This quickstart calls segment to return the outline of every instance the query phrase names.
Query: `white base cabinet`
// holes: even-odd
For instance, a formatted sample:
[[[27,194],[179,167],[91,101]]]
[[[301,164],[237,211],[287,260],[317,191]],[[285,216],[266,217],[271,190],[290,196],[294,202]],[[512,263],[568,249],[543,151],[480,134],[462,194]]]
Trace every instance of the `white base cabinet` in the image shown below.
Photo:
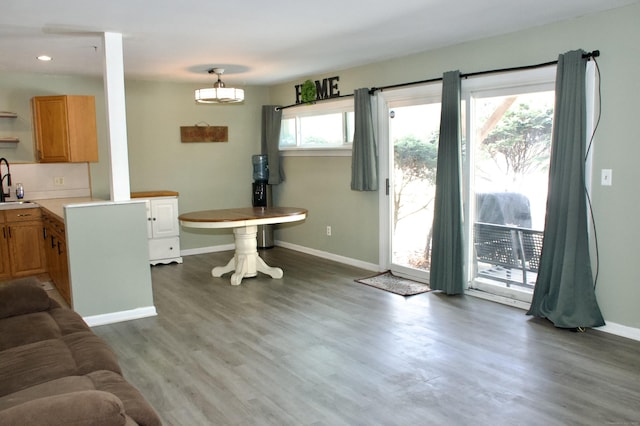
[[[178,216],[178,197],[154,197],[145,200],[147,216],[147,230],[149,246],[149,260],[151,265],[162,264],[166,264],[174,262],[181,263],[183,262],[180,252],[179,227]]]

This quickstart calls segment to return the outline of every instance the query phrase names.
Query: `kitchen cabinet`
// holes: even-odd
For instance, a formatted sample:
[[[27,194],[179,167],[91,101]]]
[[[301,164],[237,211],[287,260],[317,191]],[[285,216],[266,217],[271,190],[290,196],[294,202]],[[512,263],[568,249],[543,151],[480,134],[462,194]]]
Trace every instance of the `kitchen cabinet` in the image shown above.
[[[46,263],[48,272],[51,280],[58,290],[60,294],[70,306],[72,305],[68,264],[68,258],[66,244],[65,226],[63,221],[57,217],[45,211],[43,215],[42,239],[44,240],[44,249],[46,253]]]
[[[4,214],[0,213],[0,225],[2,228],[2,239],[0,242],[0,280],[11,278],[10,259],[8,240],[7,232],[5,226],[5,219]]]
[[[60,96],[40,96],[32,98],[32,105],[34,136],[36,143],[36,159],[40,162],[98,162],[98,156],[95,101],[93,96],[64,95]]]
[[[2,241],[0,245],[1,261],[0,276],[14,278],[28,276],[46,272],[46,260],[42,236],[42,220],[39,208],[26,208],[1,211],[2,223]]]
[[[147,229],[149,248],[149,260],[151,265],[172,263],[173,262],[182,263],[183,259],[180,255],[179,224],[178,219],[178,200],[177,196],[158,196],[144,199],[146,207],[147,217]],[[133,193],[132,198],[139,198]]]

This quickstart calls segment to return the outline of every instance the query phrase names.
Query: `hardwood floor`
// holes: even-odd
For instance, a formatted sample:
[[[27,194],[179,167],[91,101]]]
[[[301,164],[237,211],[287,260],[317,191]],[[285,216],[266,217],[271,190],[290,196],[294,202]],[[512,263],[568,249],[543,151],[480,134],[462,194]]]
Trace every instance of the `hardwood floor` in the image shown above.
[[[153,291],[159,316],[93,328],[117,352],[125,377],[138,387],[168,425],[583,425],[640,424],[640,343],[592,330],[580,334],[555,328],[548,321],[530,318],[522,310],[467,296],[448,297],[435,292],[404,298],[353,281],[371,272],[281,248],[261,251],[268,264],[284,267],[284,276],[280,281],[261,274],[236,287],[229,284],[229,275],[213,279],[210,267],[225,264],[233,252],[186,256],[183,263],[152,267]]]

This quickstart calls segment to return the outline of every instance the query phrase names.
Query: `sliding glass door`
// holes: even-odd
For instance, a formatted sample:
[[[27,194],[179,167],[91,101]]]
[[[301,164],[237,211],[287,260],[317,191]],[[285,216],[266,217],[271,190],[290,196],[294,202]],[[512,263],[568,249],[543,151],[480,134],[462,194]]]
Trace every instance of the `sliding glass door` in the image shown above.
[[[554,101],[554,69],[530,71],[512,75],[481,78],[467,84],[466,97],[469,115],[465,164],[467,218],[468,276],[470,288],[526,303],[530,302],[536,280],[542,244],[546,207]]]
[[[430,266],[431,230],[433,219],[433,203],[435,192],[435,183],[440,112],[440,100],[439,87],[427,90],[399,91],[384,94],[385,101],[383,110],[388,138],[386,215],[388,219],[388,256],[390,268],[395,274],[426,282]]]
[[[463,81],[462,128],[463,189],[467,276],[469,288],[529,302],[535,282],[544,226],[554,93],[553,89],[554,69],[518,73],[476,78]],[[431,85],[382,92],[378,99],[381,165],[382,178],[386,180],[386,191],[381,194],[381,214],[382,222],[381,255],[382,263],[395,274],[428,282],[431,256],[431,242],[441,95],[440,82]]]

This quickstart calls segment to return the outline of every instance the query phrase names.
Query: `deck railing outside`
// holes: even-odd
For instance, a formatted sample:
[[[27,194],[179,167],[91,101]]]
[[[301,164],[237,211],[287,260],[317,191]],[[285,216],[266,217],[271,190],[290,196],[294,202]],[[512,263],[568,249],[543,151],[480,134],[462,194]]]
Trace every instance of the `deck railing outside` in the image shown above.
[[[527,280],[527,273],[534,276],[538,270],[544,232],[526,228],[477,222],[474,225],[474,244],[477,263],[477,276],[505,282],[507,286],[516,285],[531,289],[534,287],[535,280]]]

